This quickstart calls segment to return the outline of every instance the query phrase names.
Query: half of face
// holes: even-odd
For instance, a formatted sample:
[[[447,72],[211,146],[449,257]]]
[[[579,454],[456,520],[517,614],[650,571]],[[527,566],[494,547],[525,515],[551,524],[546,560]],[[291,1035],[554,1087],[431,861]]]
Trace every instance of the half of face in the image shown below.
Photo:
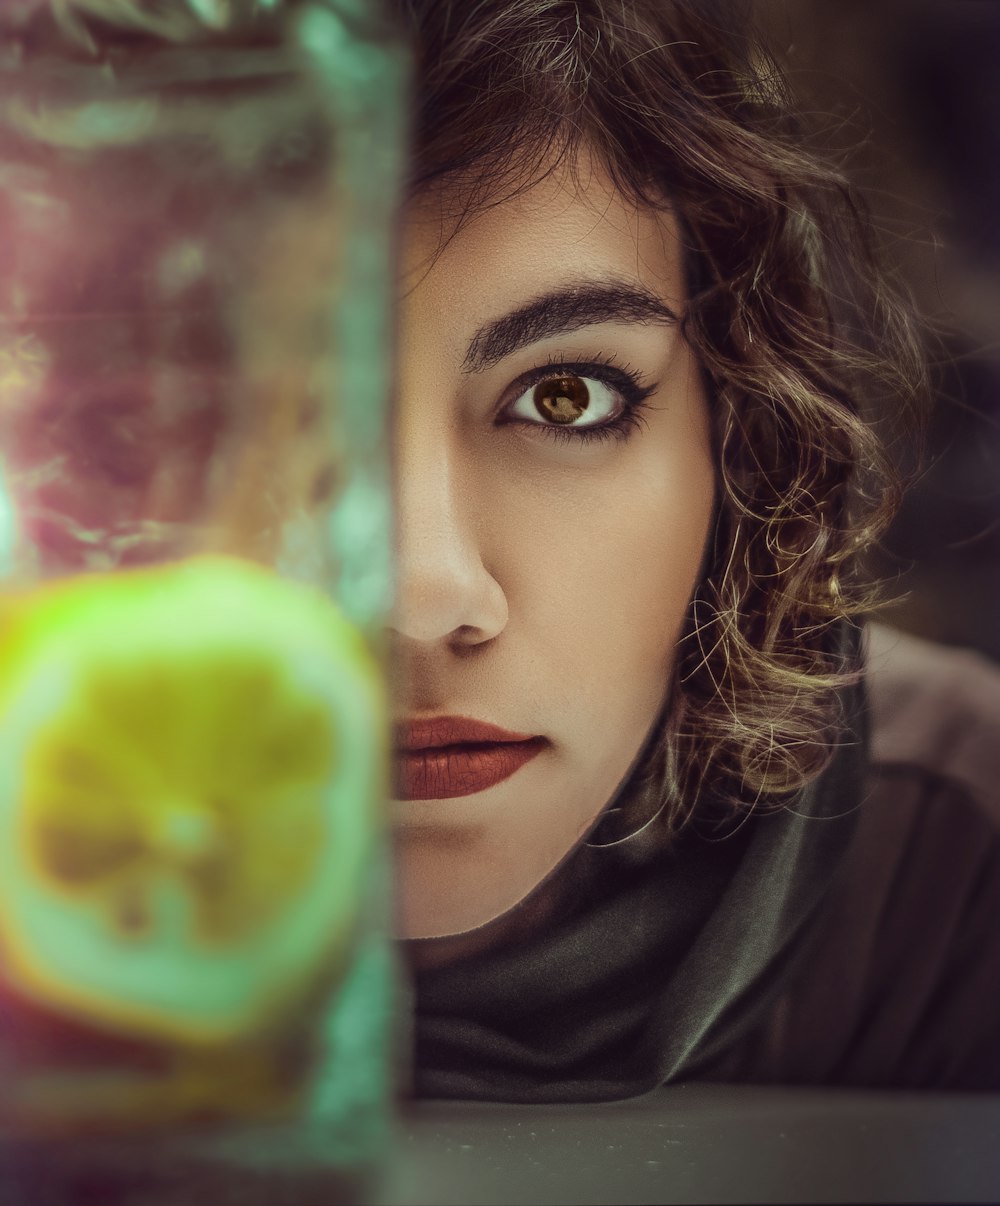
[[[577,162],[450,231],[442,196],[417,198],[406,215],[401,290],[401,349],[395,449],[399,580],[392,649],[398,674],[396,827],[400,934],[420,938],[460,934],[486,925],[525,901],[580,842],[626,776],[665,702],[679,638],[700,569],[713,509],[715,482],[706,398],[697,365],[678,324],[685,303],[683,253],[670,213],[640,209],[616,192],[599,164]]]

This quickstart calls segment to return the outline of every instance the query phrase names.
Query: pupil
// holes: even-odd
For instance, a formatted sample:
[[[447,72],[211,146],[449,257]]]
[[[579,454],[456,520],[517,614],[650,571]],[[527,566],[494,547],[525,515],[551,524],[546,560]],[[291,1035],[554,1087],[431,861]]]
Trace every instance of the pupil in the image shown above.
[[[536,386],[534,392],[534,403],[540,415],[550,421],[560,424],[568,424],[579,418],[586,410],[589,404],[589,392],[583,380],[575,376],[567,376],[547,379]]]

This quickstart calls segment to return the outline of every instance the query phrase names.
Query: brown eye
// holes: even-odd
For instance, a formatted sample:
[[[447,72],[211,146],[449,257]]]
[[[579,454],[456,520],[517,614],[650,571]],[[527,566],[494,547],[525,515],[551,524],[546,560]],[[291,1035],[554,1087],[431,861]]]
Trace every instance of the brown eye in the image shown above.
[[[629,399],[635,393],[637,402],[641,400],[641,389],[627,377],[620,383],[610,369],[595,365],[593,373],[580,371],[580,366],[560,365],[529,387],[505,408],[507,419],[527,427],[533,427],[543,434],[583,438],[612,427],[633,404]]]
[[[569,375],[545,379],[536,385],[533,392],[534,405],[539,415],[551,422],[558,424],[569,424],[580,418],[586,411],[590,404],[590,393],[583,379],[578,376]]]

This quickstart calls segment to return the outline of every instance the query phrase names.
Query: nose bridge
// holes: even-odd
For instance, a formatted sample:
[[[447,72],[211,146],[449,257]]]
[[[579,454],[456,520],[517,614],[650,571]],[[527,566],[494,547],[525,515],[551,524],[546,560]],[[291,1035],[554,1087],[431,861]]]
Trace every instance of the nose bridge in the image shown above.
[[[450,559],[457,554],[463,526],[461,511],[463,501],[457,479],[460,475],[454,436],[447,425],[427,416],[424,423],[407,423],[402,416],[398,423],[394,463],[397,510],[396,525],[398,553],[410,573],[421,566],[429,566],[431,557],[436,560]]]
[[[397,422],[395,460],[397,583],[394,627],[404,636],[423,642],[443,640],[461,629],[481,640],[496,634],[506,621],[506,605],[499,587],[485,568],[477,534],[475,475],[471,472],[458,430],[446,408],[402,404]]]

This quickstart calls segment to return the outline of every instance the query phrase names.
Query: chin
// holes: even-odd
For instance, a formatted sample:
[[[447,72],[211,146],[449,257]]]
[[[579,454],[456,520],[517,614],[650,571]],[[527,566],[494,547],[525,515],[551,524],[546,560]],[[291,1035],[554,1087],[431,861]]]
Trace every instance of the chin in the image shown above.
[[[396,934],[401,940],[427,944],[429,960],[440,962],[526,935],[555,911],[567,886],[565,877],[555,873],[578,845],[575,841],[560,855],[528,861],[522,844],[513,857],[509,844],[476,840],[468,834],[439,834],[437,842],[423,841],[411,832],[396,835]]]
[[[530,883],[521,888],[504,876],[480,867],[479,884],[468,882],[477,878],[462,872],[456,874],[449,865],[455,859],[462,860],[462,855],[456,850],[410,859],[404,853],[398,861],[396,878],[397,934],[403,940],[445,938],[474,932],[492,924],[512,911],[531,893],[535,885]]]

